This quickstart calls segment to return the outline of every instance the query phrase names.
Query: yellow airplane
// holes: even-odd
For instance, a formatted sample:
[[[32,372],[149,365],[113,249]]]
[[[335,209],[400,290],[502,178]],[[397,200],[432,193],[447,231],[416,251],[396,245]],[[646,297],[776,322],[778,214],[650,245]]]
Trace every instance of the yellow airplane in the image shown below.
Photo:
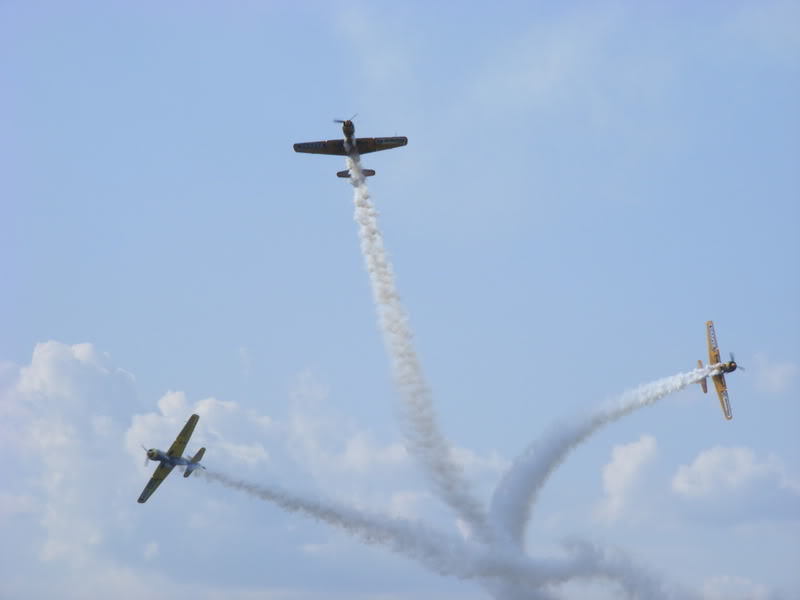
[[[720,364],[721,373],[711,376],[718,395],[723,413],[726,419],[732,419],[732,414],[724,374],[733,372],[738,368],[744,371],[744,368],[737,365],[733,353],[730,354],[731,360],[726,363],[722,363],[715,333],[714,326],[712,321],[707,321],[706,325],[709,357],[709,366]],[[696,383],[701,384],[704,394],[708,391],[706,377]],[[697,360],[697,364],[698,368],[703,368],[703,364],[701,360]]]
[[[145,460],[145,466],[148,460],[156,461],[160,463],[138,499],[138,503],[144,503],[171,472],[175,466],[185,466],[184,477],[188,477],[197,468],[206,468],[199,464],[205,452],[205,447],[201,448],[194,456],[185,458],[181,456],[186,447],[199,419],[198,414],[192,414],[174,442],[166,453],[155,448],[145,449],[147,456]]]

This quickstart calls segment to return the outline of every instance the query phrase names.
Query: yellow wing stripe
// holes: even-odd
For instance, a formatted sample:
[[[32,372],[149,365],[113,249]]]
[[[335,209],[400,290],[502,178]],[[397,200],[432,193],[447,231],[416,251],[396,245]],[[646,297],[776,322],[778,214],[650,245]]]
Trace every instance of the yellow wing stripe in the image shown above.
[[[189,419],[169,449],[167,453],[170,457],[181,457],[188,442],[192,435],[196,425],[199,419],[199,415],[193,414]]]
[[[139,503],[145,503],[147,500],[159,486],[165,478],[169,475],[173,468],[172,466],[167,466],[162,463],[157,468],[142,492],[138,500]]]

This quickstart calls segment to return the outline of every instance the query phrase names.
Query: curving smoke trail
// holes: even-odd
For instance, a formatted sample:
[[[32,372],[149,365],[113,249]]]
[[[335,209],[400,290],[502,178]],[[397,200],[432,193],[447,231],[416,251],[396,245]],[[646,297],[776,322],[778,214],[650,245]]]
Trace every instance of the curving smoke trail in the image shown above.
[[[661,581],[622,553],[602,549],[587,542],[572,540],[565,544],[565,556],[557,558],[529,558],[522,541],[532,508],[544,484],[571,451],[602,427],[718,371],[719,364],[665,378],[630,391],[593,413],[554,428],[528,447],[499,482],[493,497],[489,517],[484,506],[475,497],[438,426],[431,394],[414,347],[412,333],[396,288],[393,268],[386,254],[375,211],[357,153],[346,159],[354,189],[355,219],[358,224],[362,252],[370,279],[380,327],[400,395],[407,448],[422,462],[437,494],[467,523],[475,537],[475,542],[449,535],[419,522],[372,513],[331,501],[304,497],[273,486],[258,485],[233,478],[219,472],[197,471],[198,476],[274,504],[286,511],[300,513],[339,528],[365,543],[379,545],[417,561],[437,574],[476,580],[497,600],[555,600],[562,597],[556,587],[573,580],[602,580],[617,585],[624,597],[651,600],[689,599],[687,594],[674,595],[666,591]]]
[[[499,483],[493,496],[490,510],[493,526],[505,539],[522,549],[525,530],[531,511],[540,491],[549,477],[571,451],[602,427],[708,376],[718,372],[718,366],[714,365],[679,374],[644,385],[623,394],[613,403],[603,407],[596,412],[554,428],[542,438],[529,445],[523,454],[516,459]]]
[[[480,579],[497,599],[551,600],[557,597],[546,588],[574,579],[603,579],[618,584],[621,589],[647,599],[667,597],[658,594],[658,585],[634,568],[624,556],[612,556],[586,543],[573,542],[566,547],[570,556],[567,560],[532,560],[522,552],[503,550],[490,546],[479,546],[435,530],[419,522],[370,513],[334,502],[303,497],[274,486],[257,485],[213,471],[196,471],[198,476],[274,504],[286,511],[300,513],[338,528],[368,544],[380,545],[414,560],[436,573],[466,579]]]
[[[468,564],[472,558],[466,545],[458,538],[437,531],[419,522],[373,514],[334,502],[315,499],[288,492],[276,486],[258,485],[230,477],[222,473],[209,471],[196,472],[208,481],[219,483],[226,487],[239,490],[255,497],[272,503],[289,512],[300,513],[341,529],[367,543],[384,546],[395,552],[417,560],[430,569],[440,574],[467,577],[463,565]]]
[[[438,495],[462,518],[481,542],[491,542],[492,534],[483,505],[472,495],[462,470],[453,458],[450,446],[442,434],[437,423],[430,389],[425,378],[413,344],[413,336],[396,288],[394,272],[384,248],[382,236],[378,226],[377,213],[371,200],[358,156],[354,155],[346,160],[354,189],[355,219],[358,224],[362,251],[371,282],[374,300],[378,309],[380,326],[391,361],[394,378],[401,395],[404,419],[407,425],[405,433],[407,446],[426,468]]]
[[[440,532],[420,522],[381,515],[346,506],[330,500],[315,499],[288,492],[276,486],[258,485],[230,477],[222,473],[205,470],[196,473],[208,481],[218,483],[226,487],[242,491],[257,498],[274,504],[286,511],[300,513],[341,529],[366,543],[383,546],[395,552],[416,560],[434,572],[464,579],[485,578],[498,578],[525,582],[529,587],[558,581],[563,578],[563,568],[554,569],[547,563],[542,570],[521,554],[498,552],[466,542],[460,538]]]

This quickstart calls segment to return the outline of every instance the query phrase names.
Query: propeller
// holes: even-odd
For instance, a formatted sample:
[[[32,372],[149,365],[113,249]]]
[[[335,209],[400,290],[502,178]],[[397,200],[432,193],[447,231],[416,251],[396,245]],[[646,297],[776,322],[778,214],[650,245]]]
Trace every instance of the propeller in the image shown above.
[[[142,444],[140,444],[144,451],[145,451],[145,455],[144,466],[146,467],[148,463],[149,459],[148,453],[147,455],[148,449]]]
[[[738,369],[744,372],[745,370],[746,372],[745,368],[737,363],[736,362],[735,357],[733,352],[731,352],[730,355],[731,362],[735,363]]]
[[[344,123],[348,121],[352,121],[356,117],[358,113],[355,113],[350,119],[344,120],[338,119],[334,119],[334,121],[332,122],[339,123]]]

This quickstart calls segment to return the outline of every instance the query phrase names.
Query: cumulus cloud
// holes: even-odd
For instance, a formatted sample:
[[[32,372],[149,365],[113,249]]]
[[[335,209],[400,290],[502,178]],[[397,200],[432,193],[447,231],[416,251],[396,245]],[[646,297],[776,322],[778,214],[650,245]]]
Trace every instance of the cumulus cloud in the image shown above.
[[[176,502],[185,503],[192,485],[176,486],[159,499],[162,511],[144,510],[135,501],[154,467],[143,468],[140,441],[163,446],[170,444],[192,409],[205,416],[203,424],[205,441],[220,441],[214,449],[216,460],[236,464],[264,463],[268,453],[260,444],[273,421],[233,404],[207,399],[191,403],[182,391],[167,392],[159,400],[156,412],[138,415],[133,375],[115,365],[109,355],[86,343],[72,345],[51,341],[35,345],[29,365],[4,365],[0,404],[2,408],[2,441],[12,468],[3,479],[13,492],[0,491],[0,522],[9,524],[9,535],[0,537],[0,553],[17,561],[17,568],[6,563],[3,591],[20,598],[49,598],[56,585],[62,598],[87,598],[86,590],[112,589],[115,572],[123,579],[141,581],[159,577],[136,566],[136,561],[154,560],[160,554],[158,543],[139,538],[155,528],[169,539],[173,520],[185,518]],[[46,562],[50,581],[37,593],[29,574],[40,572],[39,562]],[[165,573],[163,588],[186,596],[187,582],[171,582]],[[152,584],[136,587],[142,595],[152,596]],[[137,597],[131,586],[115,597]],[[135,456],[135,468],[131,468],[131,455]]]
[[[166,450],[190,414],[197,413],[200,418],[186,453],[192,453],[202,446],[210,448],[204,460],[233,463],[253,467],[269,461],[269,454],[262,441],[272,422],[270,418],[244,409],[235,402],[206,398],[191,403],[183,391],[169,391],[157,401],[158,412],[134,415],[125,436],[127,450],[137,463],[141,463],[143,455],[142,445]]]
[[[681,465],[672,478],[671,487],[675,494],[686,501],[694,502],[696,507],[706,509],[719,518],[729,518],[738,520],[796,518],[800,515],[797,508],[800,503],[800,481],[788,471],[782,461],[772,455],[760,460],[749,447],[730,447],[716,446],[701,452],[689,465]]]
[[[401,443],[394,443],[383,446],[378,445],[368,433],[359,431],[349,438],[339,463],[342,467],[363,472],[371,468],[402,463],[407,460],[407,451]]]
[[[382,444],[375,441],[374,436],[368,431],[359,429],[354,423],[342,423],[307,407],[293,406],[285,431],[287,442],[294,460],[309,465],[316,478],[324,481],[328,475],[362,474],[379,469],[406,467],[410,464],[405,448],[399,441]]]
[[[655,456],[657,445],[654,436],[643,434],[639,440],[628,444],[613,446],[611,461],[603,468],[603,483],[606,494],[606,499],[598,510],[599,516],[608,520],[615,520],[620,517],[627,504],[628,497],[638,477],[646,463]]]
[[[774,394],[781,394],[789,389],[798,371],[797,365],[787,361],[777,362],[773,361],[764,353],[759,353],[755,355],[755,368],[757,380],[757,387],[762,392]]]
[[[311,372],[302,372],[291,387],[289,413],[285,422],[275,422],[273,428],[283,436],[289,455],[274,462],[303,464],[303,472],[311,477],[316,486],[338,496],[342,500],[360,507],[381,506],[394,516],[413,518],[435,515],[439,518],[449,518],[438,512],[442,508],[436,497],[428,493],[424,482],[399,433],[395,437],[383,440],[370,430],[347,418],[331,412],[330,390],[315,380]],[[453,458],[473,480],[485,483],[492,482],[510,464],[495,452],[480,454],[465,448],[453,447]],[[307,482],[296,482],[302,486],[307,486]]]
[[[718,493],[735,491],[762,479],[774,479],[782,486],[800,492],[797,482],[789,478],[781,462],[773,455],[762,461],[758,460],[752,450],[746,447],[728,447],[716,446],[700,453],[691,464],[680,466],[672,481],[672,490],[681,495],[691,497],[707,496]]]
[[[11,458],[24,466],[24,478],[11,482],[20,490],[12,504],[18,511],[23,498],[26,509],[36,516],[40,534],[31,538],[36,540],[35,555],[42,561],[64,560],[75,566],[89,563],[94,549],[103,543],[108,512],[103,509],[117,497],[120,489],[102,485],[97,473],[112,472],[119,463],[120,445],[109,442],[109,438],[121,439],[119,423],[114,416],[128,415],[133,407],[134,380],[131,374],[113,365],[109,356],[86,343],[72,345],[49,341],[35,345],[30,364],[17,368],[3,394],[2,403],[7,409],[4,427],[14,442],[10,445]]]
[[[50,410],[62,410],[79,407],[88,403],[92,406],[106,403],[105,398],[112,398],[120,401],[131,398],[133,376],[122,369],[112,366],[109,354],[98,352],[90,342],[70,345],[55,341],[48,341],[35,345],[31,364],[21,369],[16,386],[16,391],[31,403],[43,403]]]
[[[452,454],[455,462],[460,465],[465,472],[477,475],[483,472],[489,474],[498,475],[506,471],[511,466],[511,461],[501,456],[496,452],[492,452],[486,456],[482,456],[469,449],[461,447],[455,446],[452,449]]]
[[[4,363],[0,402],[2,413],[0,437],[11,461],[10,491],[0,492],[0,521],[13,527],[13,534],[0,539],[0,550],[34,574],[44,561],[53,581],[66,598],[79,598],[87,588],[106,589],[119,574],[119,580],[161,578],[163,588],[186,596],[191,584],[175,580],[158,566],[167,551],[177,568],[192,566],[192,539],[208,537],[210,528],[218,541],[236,530],[236,544],[260,547],[264,540],[251,528],[248,508],[215,498],[215,490],[198,495],[198,479],[177,479],[160,488],[156,504],[139,505],[135,501],[155,466],[144,467],[142,445],[166,449],[192,412],[202,416],[186,453],[207,445],[205,461],[211,468],[260,469],[258,476],[287,483],[294,476],[306,477],[311,464],[319,468],[314,478],[319,487],[330,487],[358,506],[382,507],[395,515],[413,518],[429,516],[435,500],[424,491],[400,440],[384,442],[342,415],[324,413],[328,391],[307,372],[293,391],[288,419],[263,414],[234,402],[211,397],[194,399],[179,389],[162,394],[149,412],[141,412],[133,375],[115,365],[110,356],[89,344],[72,345],[51,341],[36,346],[28,365]],[[458,459],[476,472],[490,473],[501,461],[494,455],[486,457],[463,450]],[[20,574],[18,580],[8,582],[7,590],[28,590],[21,598],[47,597],[47,593],[31,593]],[[286,536],[301,547],[305,542],[294,527],[279,530]],[[273,519],[285,519],[278,513],[260,516],[264,528]],[[25,540],[27,554],[21,552],[20,540]],[[264,597],[269,591],[261,590],[253,597]],[[135,588],[143,592],[151,589],[151,585]],[[220,591],[219,597],[237,597]]]
[[[767,585],[756,583],[744,577],[736,576],[716,576],[707,578],[703,584],[702,600],[769,600],[774,597]]]

